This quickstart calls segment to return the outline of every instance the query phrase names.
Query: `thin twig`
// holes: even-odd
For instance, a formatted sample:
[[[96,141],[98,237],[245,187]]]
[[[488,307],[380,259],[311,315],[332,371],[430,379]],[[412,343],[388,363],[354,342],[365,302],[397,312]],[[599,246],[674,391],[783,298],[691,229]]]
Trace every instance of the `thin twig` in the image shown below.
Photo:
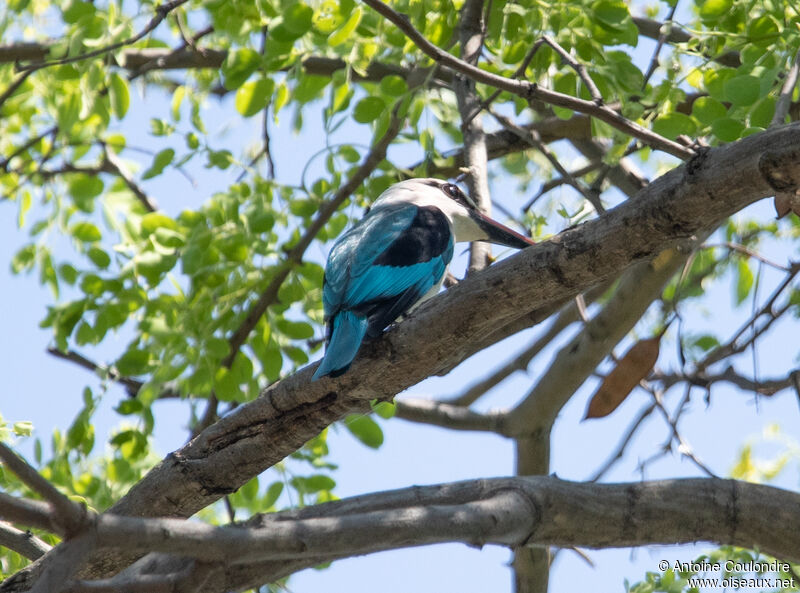
[[[631,424],[628,430],[620,440],[618,445],[615,451],[601,467],[589,478],[588,482],[596,482],[601,478],[623,457],[625,450],[643,422],[652,412],[655,408],[656,404],[652,403],[638,414],[636,418]]]
[[[57,125],[49,128],[40,134],[30,139],[21,146],[17,148],[14,152],[0,162],[0,167],[4,172],[8,172],[8,166],[13,159],[29,149],[35,144],[42,140],[46,137],[55,134],[59,130]]]
[[[125,184],[142,204],[148,212],[156,212],[158,209],[157,205],[142,189],[134,180],[131,174],[124,163],[108,146],[103,143],[104,153],[104,158],[108,165],[112,170],[112,172],[121,178]]]
[[[507,415],[503,412],[479,413],[457,405],[418,398],[403,398],[395,401],[395,417],[414,422],[447,428],[453,430],[490,432],[506,436],[503,420]]]
[[[793,63],[787,75],[776,103],[774,115],[770,124],[770,127],[783,124],[791,106],[792,98],[795,88],[800,77],[800,50],[796,53]]]
[[[8,100],[25,81],[29,77],[32,72],[21,72],[17,77],[1,95],[0,93],[0,108]]]
[[[768,319],[758,330],[759,335],[768,329],[770,325],[790,307],[792,303],[788,302],[777,311],[773,311],[773,306],[784,290],[790,286],[794,278],[800,271],[800,263],[791,263],[790,269],[783,281],[779,284],[765,304],[759,309],[753,317],[754,320],[766,315]],[[737,344],[741,336],[750,329],[753,321],[749,320],[724,344],[719,346],[707,354],[705,358],[696,364],[696,368],[700,373],[713,364],[729,356],[743,351],[747,344]]]
[[[552,38],[547,35],[543,35],[542,40],[561,56],[562,60],[570,66],[578,75],[586,87],[595,104],[600,105],[603,103],[602,95],[588,73],[584,65],[575,60],[571,55]]]
[[[661,27],[656,45],[650,63],[643,79],[642,90],[645,90],[649,81],[659,64],[659,55],[662,48],[668,37],[672,27],[672,21],[677,8],[678,1],[676,0],[672,6],[668,15]]]
[[[508,118],[498,113],[494,110],[490,108],[489,113],[504,127],[534,147],[542,153],[565,180],[571,186],[579,192],[595,209],[598,214],[604,213],[605,209],[598,195],[572,176],[572,175],[567,169],[563,167],[558,159],[548,148],[542,141],[536,130],[523,128],[517,125]]]
[[[773,261],[753,250],[743,245],[732,242],[721,242],[723,243],[705,244],[701,246],[702,249],[715,248],[724,248],[744,254],[774,268],[784,272],[790,272],[790,269],[786,266]]]

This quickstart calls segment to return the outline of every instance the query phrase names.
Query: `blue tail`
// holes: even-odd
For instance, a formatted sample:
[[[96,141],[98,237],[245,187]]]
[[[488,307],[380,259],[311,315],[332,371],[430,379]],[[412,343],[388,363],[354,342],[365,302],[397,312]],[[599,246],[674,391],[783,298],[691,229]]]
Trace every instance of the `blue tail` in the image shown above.
[[[369,324],[367,318],[350,311],[344,310],[336,314],[333,320],[331,336],[326,348],[325,355],[311,379],[316,380],[327,375],[334,377],[342,374],[349,368],[359,349]]]

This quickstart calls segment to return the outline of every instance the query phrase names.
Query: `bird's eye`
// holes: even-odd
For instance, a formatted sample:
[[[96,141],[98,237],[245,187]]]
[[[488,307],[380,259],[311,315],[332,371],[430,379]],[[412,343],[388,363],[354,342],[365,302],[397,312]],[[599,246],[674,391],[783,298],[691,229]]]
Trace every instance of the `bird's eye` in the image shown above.
[[[446,194],[450,197],[457,200],[461,199],[462,195],[460,188],[453,184],[444,184],[441,189]]]

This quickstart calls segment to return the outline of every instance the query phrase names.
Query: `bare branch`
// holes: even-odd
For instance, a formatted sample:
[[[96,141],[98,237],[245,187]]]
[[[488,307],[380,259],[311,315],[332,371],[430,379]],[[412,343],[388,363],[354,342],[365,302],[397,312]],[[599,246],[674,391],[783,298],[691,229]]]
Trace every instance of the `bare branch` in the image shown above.
[[[469,171],[467,182],[470,195],[481,211],[488,215],[491,215],[491,201],[488,177],[488,157],[485,134],[480,116],[481,100],[475,89],[475,84],[471,79],[457,75],[454,87],[462,122],[461,129],[464,140],[464,151],[465,163]],[[483,0],[468,0],[461,10],[459,33],[462,59],[469,64],[476,65],[480,57],[484,38],[483,15]],[[467,274],[473,273],[482,269],[489,265],[492,251],[491,244],[487,242],[473,242],[470,246],[470,256]]]
[[[800,50],[798,50],[787,75],[776,103],[774,115],[771,121],[770,126],[780,125],[784,123],[790,107],[794,91],[800,77]]]
[[[573,68],[586,87],[593,101],[598,105],[603,104],[603,98],[595,84],[588,73],[584,65],[575,60],[571,55],[552,38],[545,34],[541,39],[554,50],[562,59],[566,63]]]
[[[735,370],[733,366],[728,366],[725,370],[719,373],[712,373],[700,372],[685,374],[677,374],[658,372],[653,373],[647,380],[659,382],[665,390],[679,383],[685,382],[707,388],[718,382],[728,382],[743,390],[766,396],[772,396],[785,389],[793,388],[800,374],[800,369],[793,370],[783,378],[766,379],[756,380],[742,375]]]
[[[506,416],[503,412],[480,413],[469,410],[464,407],[441,402],[416,398],[403,398],[395,401],[395,416],[405,420],[457,430],[491,432],[506,436],[503,421]]]
[[[54,520],[50,506],[46,503],[13,496],[0,492],[0,518],[29,527],[37,527],[49,531],[57,533],[63,533],[63,527],[56,524]]]
[[[754,338],[766,331],[777,318],[786,311],[789,305],[788,303],[777,311],[772,309],[780,296],[792,283],[795,277],[800,271],[800,263],[794,262],[790,267],[790,271],[761,308],[752,315],[750,320],[743,324],[740,328],[726,343],[719,346],[710,352],[700,361],[696,365],[697,371],[703,371],[713,364],[733,354],[737,354],[744,351],[748,343],[739,343],[740,339],[755,323],[761,316],[766,318],[762,325],[754,331]]]
[[[562,347],[546,371],[513,412],[509,421],[511,431],[517,435],[529,434],[548,429],[563,406],[613,348],[632,328],[659,295],[669,278],[679,269],[686,257],[687,248],[662,253],[653,263],[638,264],[625,274],[617,290],[605,306],[586,326],[578,335]]]
[[[50,550],[51,546],[28,531],[21,531],[4,522],[0,521],[0,547],[4,547],[13,551],[31,560],[35,560],[42,556]]]
[[[673,25],[672,21],[677,8],[678,2],[676,1],[672,5],[665,22],[660,27],[656,45],[650,62],[643,79],[642,90],[646,89],[649,81],[659,64],[659,55],[662,48],[672,30]]]
[[[4,444],[0,442],[0,459],[8,469],[18,476],[24,483],[50,503],[53,514],[53,520],[63,527],[63,532],[67,537],[83,528],[88,518],[87,509],[83,506],[72,502],[49,482],[45,479],[31,466]]]
[[[601,479],[614,465],[618,461],[623,457],[625,450],[633,437],[646,418],[652,413],[656,406],[654,402],[643,409],[636,417],[620,440],[615,451],[601,467],[590,477],[588,481],[595,482]]]
[[[96,374],[102,378],[108,377],[111,380],[124,386],[131,397],[135,396],[143,385],[143,381],[120,375],[115,368],[99,364],[87,358],[76,351],[70,350],[63,352],[55,348],[51,347],[47,349],[47,353],[58,358],[71,362]],[[178,397],[179,393],[173,389],[169,388],[160,393],[160,398],[167,398]]]

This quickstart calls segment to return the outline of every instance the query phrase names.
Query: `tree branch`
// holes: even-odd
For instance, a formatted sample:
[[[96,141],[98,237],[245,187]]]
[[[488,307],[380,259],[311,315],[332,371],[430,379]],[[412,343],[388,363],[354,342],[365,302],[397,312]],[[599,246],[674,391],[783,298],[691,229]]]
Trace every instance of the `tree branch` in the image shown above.
[[[611,484],[578,483],[540,476],[476,480],[382,492],[294,510],[255,516],[244,525],[218,526],[177,519],[140,519],[106,514],[98,518],[92,532],[98,545],[146,551],[151,550],[226,564],[210,568],[216,587],[203,590],[210,592],[247,588],[274,581],[305,566],[312,566],[322,560],[435,543],[462,542],[471,545],[499,544],[520,550],[535,545],[577,546],[599,548],[706,541],[755,549],[793,562],[800,560],[800,532],[795,527],[800,501],[797,493],[757,484],[712,478]],[[184,576],[191,571],[184,560]]]
[[[0,461],[29,487],[44,498],[50,504],[52,511],[52,520],[62,527],[61,533],[68,537],[73,533],[82,529],[86,522],[88,517],[86,508],[71,501],[44,478],[31,466],[4,444],[0,442]]]
[[[13,496],[0,491],[0,519],[4,519],[28,527],[35,527],[56,533],[62,533],[62,527],[57,524],[54,520],[50,506],[46,503]]]
[[[4,522],[0,521],[0,547],[5,547],[31,560],[35,560],[42,556],[50,550],[51,546],[28,531],[21,531]]]
[[[455,430],[492,432],[506,437],[503,421],[506,413],[496,412],[483,414],[469,410],[464,407],[443,402],[414,398],[404,398],[395,401],[395,417],[414,422],[447,428]]]
[[[463,76],[456,76],[454,88],[462,123],[461,129],[464,140],[464,151],[465,163],[469,171],[467,182],[470,195],[481,211],[488,215],[491,215],[491,200],[488,177],[488,162],[486,138],[480,115],[481,102],[473,81]],[[461,9],[459,32],[462,59],[469,64],[477,65],[482,51],[484,37],[483,14],[483,0],[468,0]],[[470,246],[470,255],[467,273],[473,273],[489,265],[491,256],[491,245],[487,242],[473,242]]]
[[[787,75],[776,103],[774,115],[769,126],[779,125],[784,123],[790,109],[793,94],[799,78],[800,78],[800,50],[798,50]]]

